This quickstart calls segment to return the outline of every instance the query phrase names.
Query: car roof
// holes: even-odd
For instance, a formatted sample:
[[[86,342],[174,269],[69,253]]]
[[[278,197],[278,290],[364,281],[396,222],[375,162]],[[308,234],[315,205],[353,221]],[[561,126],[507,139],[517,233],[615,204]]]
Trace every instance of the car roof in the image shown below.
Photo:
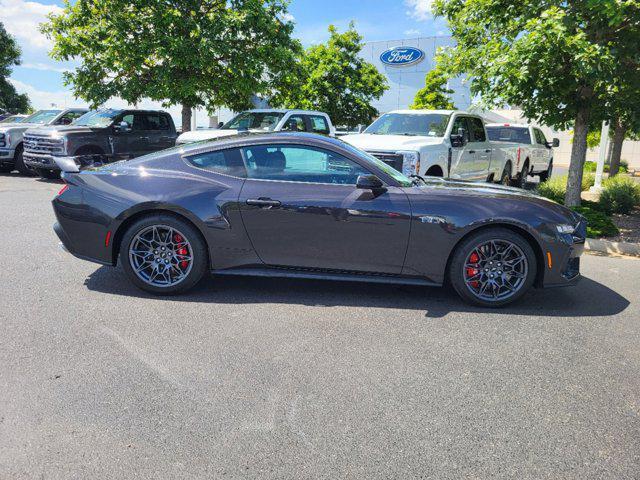
[[[254,109],[248,110],[245,112],[262,113],[290,113],[311,114],[319,114],[328,115],[324,112],[312,110],[294,109],[276,109],[264,108],[262,109]]]
[[[531,125],[520,123],[501,122],[499,123],[488,123],[487,122],[486,127],[514,127],[523,128],[527,128]]]
[[[231,148],[241,146],[258,145],[263,144],[283,142],[288,143],[299,141],[303,143],[319,143],[332,144],[338,147],[344,147],[344,142],[335,138],[317,134],[304,132],[246,132],[235,135],[212,139],[203,140],[182,145],[183,149],[183,154],[188,154],[195,153],[202,150],[209,150],[213,147],[217,149]]]
[[[402,114],[416,114],[420,115],[433,114],[442,114],[449,115],[453,113],[457,113],[476,116],[476,115],[470,113],[465,111],[457,110],[440,110],[418,109],[401,109],[397,110],[394,110],[387,113]]]

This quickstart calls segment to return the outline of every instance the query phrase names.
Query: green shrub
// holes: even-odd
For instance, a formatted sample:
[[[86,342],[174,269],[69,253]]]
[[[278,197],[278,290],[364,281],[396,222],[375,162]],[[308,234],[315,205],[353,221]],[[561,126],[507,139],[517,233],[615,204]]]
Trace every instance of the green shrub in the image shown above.
[[[630,178],[626,176],[616,176],[603,181],[603,190],[600,195],[599,202],[601,209],[608,213],[614,213],[629,214],[636,205],[640,205],[640,185],[635,182]]]
[[[537,193],[540,195],[562,204],[563,204],[566,190],[567,176],[553,177],[544,182],[540,183],[537,188]]]
[[[553,177],[545,182],[540,183],[537,188],[538,194],[555,201],[563,204],[566,191],[566,187],[568,178],[567,174],[559,177]],[[595,174],[584,172],[583,175],[581,187],[582,191],[588,190],[595,182]]]
[[[587,237],[591,238],[608,237],[619,235],[619,230],[609,217],[602,211],[584,205],[577,207],[573,207],[574,210],[586,217],[587,221]]]
[[[595,173],[597,168],[597,163],[593,161],[586,161],[584,165],[584,172],[591,172]],[[619,166],[619,173],[628,173],[628,161],[622,160]],[[607,174],[610,170],[610,165],[605,163],[603,170]]]

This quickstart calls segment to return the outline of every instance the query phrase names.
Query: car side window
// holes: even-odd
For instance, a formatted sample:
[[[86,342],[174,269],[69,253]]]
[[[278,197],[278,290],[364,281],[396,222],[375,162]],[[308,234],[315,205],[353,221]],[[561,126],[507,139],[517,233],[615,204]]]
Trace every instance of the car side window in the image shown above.
[[[482,142],[486,141],[486,136],[484,126],[482,120],[478,118],[473,117],[469,119],[469,121],[471,128],[471,142]]]
[[[359,175],[370,175],[371,173],[357,163],[335,152],[313,147],[293,145],[260,145],[242,148],[246,164],[248,178],[309,183],[355,185]]]
[[[546,145],[547,142],[546,138],[541,130],[537,129],[536,130],[536,136],[539,144],[547,146]]]
[[[310,124],[312,132],[320,134],[329,134],[330,132],[329,126],[326,118],[322,116],[316,115],[310,115],[308,117]]]
[[[246,172],[240,151],[237,149],[224,150],[201,153],[184,157],[193,166],[217,173],[243,178],[246,177]]]
[[[292,115],[286,122],[283,130],[289,131],[300,132],[305,132],[306,128],[304,120],[302,116],[298,115]]]
[[[66,125],[70,124],[78,118],[84,114],[82,112],[74,111],[70,111],[65,114],[56,121],[56,125]]]
[[[467,117],[457,116],[454,121],[452,129],[452,134],[458,134],[459,129],[464,129],[464,138],[465,142],[470,141],[470,133],[469,126],[467,121]]]

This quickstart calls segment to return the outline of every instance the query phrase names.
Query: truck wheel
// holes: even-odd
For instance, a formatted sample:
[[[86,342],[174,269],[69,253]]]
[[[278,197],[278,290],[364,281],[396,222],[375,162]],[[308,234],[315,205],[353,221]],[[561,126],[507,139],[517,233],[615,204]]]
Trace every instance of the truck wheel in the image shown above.
[[[449,280],[457,293],[467,303],[487,307],[499,307],[514,302],[525,294],[533,284],[537,273],[537,265],[534,251],[526,239],[514,232],[504,228],[497,227],[483,230],[464,240],[456,249],[451,260],[448,271]]]
[[[24,163],[23,156],[23,146],[19,145],[16,149],[14,159],[15,157],[15,168],[20,174],[28,176],[35,176],[36,172],[29,167]]]
[[[528,163],[525,163],[525,164],[522,169],[515,178],[512,182],[512,186],[523,189],[526,187],[527,180],[529,168]]]
[[[504,185],[505,186],[509,186],[511,182],[511,165],[509,162],[506,164],[500,179],[500,184]]]
[[[540,182],[544,182],[551,178],[553,167],[553,160],[551,160],[549,164],[548,169],[545,171],[540,173],[539,176]]]

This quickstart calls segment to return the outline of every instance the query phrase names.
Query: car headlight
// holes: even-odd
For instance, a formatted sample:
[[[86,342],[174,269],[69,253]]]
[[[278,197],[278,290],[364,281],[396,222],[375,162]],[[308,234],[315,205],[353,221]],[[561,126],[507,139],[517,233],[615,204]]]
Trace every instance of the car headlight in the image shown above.
[[[419,174],[420,164],[420,156],[419,152],[413,151],[400,151],[396,153],[403,155],[403,164],[402,173],[407,176]]]
[[[8,133],[0,133],[0,147],[6,147],[10,146],[10,134]]]
[[[576,228],[572,225],[566,224],[557,224],[556,227],[558,233],[565,234],[570,234],[574,233],[575,229]]]

